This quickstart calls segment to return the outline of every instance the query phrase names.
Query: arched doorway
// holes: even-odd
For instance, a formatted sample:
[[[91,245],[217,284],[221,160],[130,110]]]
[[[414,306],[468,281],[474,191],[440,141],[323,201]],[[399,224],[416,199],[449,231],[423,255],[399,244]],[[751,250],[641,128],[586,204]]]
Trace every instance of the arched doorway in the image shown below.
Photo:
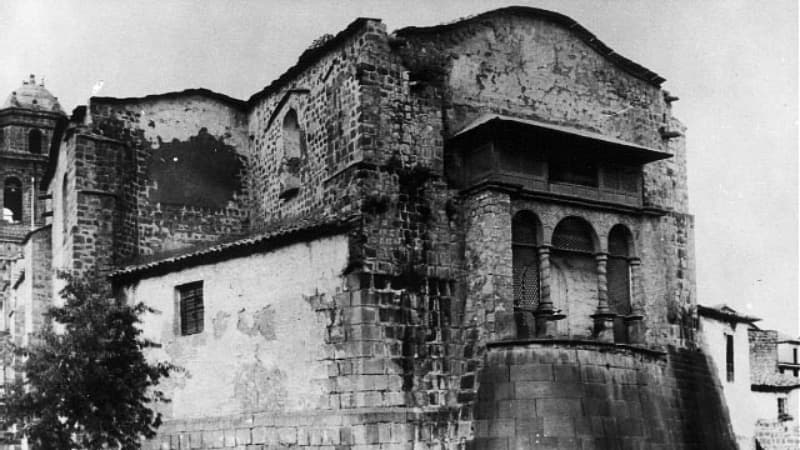
[[[551,295],[554,306],[568,317],[558,325],[560,333],[576,336],[589,337],[593,332],[593,322],[591,317],[597,306],[597,265],[594,255],[597,250],[597,240],[595,232],[588,222],[578,217],[566,217],[556,226],[552,239],[552,249],[550,257],[552,280]]]

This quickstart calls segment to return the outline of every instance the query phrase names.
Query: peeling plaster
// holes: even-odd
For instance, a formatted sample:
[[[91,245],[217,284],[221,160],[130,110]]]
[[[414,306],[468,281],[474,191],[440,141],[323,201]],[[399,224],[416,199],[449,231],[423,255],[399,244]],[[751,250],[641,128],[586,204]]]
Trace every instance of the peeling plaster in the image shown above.
[[[247,313],[246,309],[241,309],[238,313],[237,329],[248,336],[255,336],[259,334],[266,340],[276,340],[274,319],[275,321],[275,314],[271,306],[269,305],[251,314]]]

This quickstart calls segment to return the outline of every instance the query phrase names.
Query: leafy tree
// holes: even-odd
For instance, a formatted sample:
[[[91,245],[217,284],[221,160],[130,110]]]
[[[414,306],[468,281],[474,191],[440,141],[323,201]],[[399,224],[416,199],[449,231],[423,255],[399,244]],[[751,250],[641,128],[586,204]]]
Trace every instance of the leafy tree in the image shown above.
[[[112,297],[108,284],[100,277],[75,278],[64,274],[67,284],[60,294],[65,301],[63,306],[50,308],[46,313],[44,330],[27,348],[17,350],[21,376],[7,389],[3,414],[9,424],[16,424],[34,449],[87,449],[110,448],[131,449],[138,448],[141,437],[152,437],[161,422],[161,415],[151,410],[152,402],[168,401],[155,386],[177,368],[167,363],[149,363],[142,350],[157,345],[142,338],[140,329],[136,326],[142,313],[150,310],[143,304],[130,305]]]

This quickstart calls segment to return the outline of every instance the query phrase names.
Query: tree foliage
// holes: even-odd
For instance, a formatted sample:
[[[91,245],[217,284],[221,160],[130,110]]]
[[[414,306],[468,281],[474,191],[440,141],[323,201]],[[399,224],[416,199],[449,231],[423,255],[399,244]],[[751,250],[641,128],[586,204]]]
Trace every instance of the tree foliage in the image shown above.
[[[152,409],[153,402],[168,401],[156,387],[161,379],[168,376],[175,367],[167,363],[151,363],[145,357],[143,349],[157,345],[141,337],[140,316],[150,310],[143,304],[130,305],[112,297],[108,284],[101,278],[65,276],[67,283],[61,294],[65,305],[51,308],[45,313],[45,327],[29,346],[17,350],[19,378],[7,388],[3,409],[4,418],[26,436],[34,449],[55,449],[138,448],[141,437],[152,437],[161,422],[161,415]]]

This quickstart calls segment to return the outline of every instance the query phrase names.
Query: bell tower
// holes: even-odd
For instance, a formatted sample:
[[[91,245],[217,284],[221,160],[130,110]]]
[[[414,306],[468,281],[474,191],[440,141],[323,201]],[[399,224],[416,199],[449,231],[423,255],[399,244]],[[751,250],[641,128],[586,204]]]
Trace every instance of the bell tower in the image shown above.
[[[44,224],[43,215],[45,210],[38,186],[48,162],[50,145],[57,122],[66,117],[57,99],[45,88],[43,79],[38,82],[32,73],[28,80],[24,80],[21,86],[12,91],[0,109],[0,212],[0,260],[14,259],[20,250],[19,245],[29,231]]]

